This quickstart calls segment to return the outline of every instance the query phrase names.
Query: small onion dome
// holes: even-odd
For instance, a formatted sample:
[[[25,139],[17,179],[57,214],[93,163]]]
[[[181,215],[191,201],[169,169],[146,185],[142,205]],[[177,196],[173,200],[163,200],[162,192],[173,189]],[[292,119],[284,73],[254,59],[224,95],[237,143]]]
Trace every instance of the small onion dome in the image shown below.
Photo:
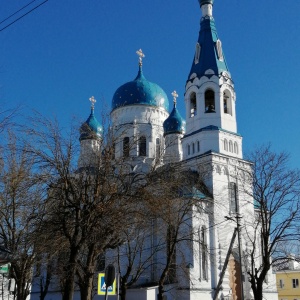
[[[200,7],[205,4],[209,4],[213,5],[214,1],[215,0],[199,0],[200,4]]]
[[[113,97],[112,102],[112,110],[121,107],[135,105],[145,105],[150,106],[161,107],[168,111],[169,107],[168,97],[161,87],[156,84],[149,81],[144,77],[142,70],[142,66],[139,64],[139,71],[137,77],[132,81],[126,83],[117,89]]]
[[[90,115],[86,121],[86,122],[83,123],[80,128],[80,142],[81,140],[92,139],[101,139],[102,137],[103,132],[103,128],[94,115],[94,111],[93,107],[92,107]]]
[[[174,107],[168,118],[164,121],[163,125],[164,131],[164,136],[168,135],[169,134],[175,134],[173,133],[184,134],[185,132],[185,122],[183,118],[181,116],[179,112],[176,107],[176,103],[174,103]]]

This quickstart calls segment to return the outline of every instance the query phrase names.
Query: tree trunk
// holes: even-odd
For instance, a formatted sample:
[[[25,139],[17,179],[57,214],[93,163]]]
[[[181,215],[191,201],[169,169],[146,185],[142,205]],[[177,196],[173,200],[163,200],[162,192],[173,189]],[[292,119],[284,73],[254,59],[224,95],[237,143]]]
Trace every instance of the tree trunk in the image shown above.
[[[40,300],[44,300],[48,292],[48,291],[52,278],[53,269],[52,264],[53,262],[48,260],[47,264],[46,275],[45,281],[44,283],[41,277],[40,280]]]
[[[63,295],[62,300],[71,300],[73,299],[75,284],[76,265],[76,261],[78,256],[78,252],[77,248],[73,249],[72,249],[70,254],[69,261],[68,265],[65,268],[65,280],[63,290]]]
[[[169,266],[169,259],[168,262],[165,268],[162,273],[162,274],[158,283],[158,292],[157,299],[159,300],[163,300],[164,287],[164,283],[168,272]]]
[[[80,284],[80,288],[81,300],[92,300],[93,296],[93,295],[94,277],[92,273],[90,276],[85,276],[84,284]]]
[[[86,261],[86,265],[83,269],[83,274],[80,272],[77,273],[78,277],[81,296],[81,300],[92,300],[93,296],[94,279],[97,260],[97,256],[100,254],[97,252],[96,245],[92,243],[89,247],[89,250],[87,254]]]
[[[120,296],[121,300],[126,300],[127,286],[126,282],[124,282],[124,285],[122,282],[121,287],[121,291]]]
[[[254,294],[254,300],[263,300],[263,281],[257,281],[256,284],[256,292]]]
[[[29,290],[27,289],[26,289],[25,285],[26,285],[25,281],[21,279],[21,280],[16,281],[17,287],[16,296],[17,294],[17,300],[26,300],[26,299],[29,294]]]
[[[74,281],[75,269],[74,267],[68,267],[68,272],[66,272],[67,276],[67,278],[66,278],[63,290],[63,295],[62,300],[72,300],[73,298],[74,291],[75,285]]]
[[[163,288],[164,288],[163,284],[159,283],[158,289],[158,293],[157,298],[159,300],[163,300],[163,295],[164,291]]]
[[[29,278],[29,275],[25,273],[29,270],[25,270],[24,272],[18,268],[19,267],[13,264],[15,263],[12,263],[12,267],[13,271],[11,275],[15,279],[16,289],[16,299],[19,300],[26,300],[26,299],[29,294],[28,281],[27,283],[26,278]]]

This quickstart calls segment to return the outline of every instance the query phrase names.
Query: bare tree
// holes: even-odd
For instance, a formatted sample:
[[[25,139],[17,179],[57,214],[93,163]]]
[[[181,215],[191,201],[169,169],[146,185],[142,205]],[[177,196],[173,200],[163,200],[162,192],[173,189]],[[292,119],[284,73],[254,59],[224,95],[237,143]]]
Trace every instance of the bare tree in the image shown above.
[[[273,265],[276,261],[287,257],[287,247],[294,241],[299,239],[299,222],[300,204],[299,200],[300,190],[300,171],[289,167],[289,157],[285,152],[277,153],[273,152],[270,146],[264,146],[254,151],[249,155],[248,159],[253,162],[253,170],[246,175],[245,186],[249,187],[245,190],[253,197],[255,208],[255,219],[254,223],[245,221],[245,227],[244,231],[247,233],[248,245],[245,255],[246,267],[247,272],[255,300],[262,300],[263,296],[264,284],[268,283],[268,273]]]
[[[180,251],[184,248],[184,243],[191,245],[197,235],[194,225],[195,220],[201,218],[201,211],[203,212],[202,202],[197,196],[198,193],[204,194],[207,200],[210,194],[198,173],[185,168],[181,163],[167,165],[161,168],[156,172],[149,174],[151,179],[146,188],[151,191],[145,205],[150,214],[157,220],[158,226],[156,234],[160,237],[159,247],[157,248],[160,253],[160,259],[157,263],[157,270],[159,270],[158,287],[158,300],[163,300],[164,289],[165,283],[176,285],[179,280],[189,282],[189,274],[186,273],[186,265],[189,265],[187,254]]]
[[[140,201],[136,202],[137,210],[135,214],[134,222],[123,233],[124,239],[117,252],[120,277],[120,295],[122,300],[126,300],[127,289],[131,287],[140,286],[158,285],[159,292],[158,299],[162,299],[164,293],[168,291],[164,288],[167,284],[169,290],[178,287],[178,282],[189,282],[189,275],[186,268],[190,261],[188,255],[184,249],[196,241],[199,243],[198,229],[193,227],[193,221],[201,218],[201,214],[204,210],[201,201],[198,196],[200,194],[205,197],[206,201],[210,194],[201,179],[198,173],[187,170],[183,164],[172,164],[155,170],[150,171],[144,179],[146,183],[143,191],[140,195]]]
[[[38,284],[37,282],[39,288],[40,298],[42,300],[44,300],[48,292],[54,273],[55,263],[50,252],[46,253],[46,250],[45,253],[40,254],[39,258],[36,262],[34,267],[33,276],[33,283],[37,278],[38,282]]]
[[[113,153],[109,148],[114,144],[110,142],[99,141],[100,149],[95,153],[78,169],[76,159],[78,157],[77,130],[73,130],[66,138],[57,124],[39,117],[39,125],[27,130],[28,136],[32,138],[28,146],[38,162],[42,173],[45,174],[48,187],[47,210],[47,219],[45,223],[52,232],[59,232],[66,239],[67,247],[63,250],[67,258],[63,264],[62,280],[63,286],[63,299],[72,299],[76,281],[80,289],[82,299],[92,299],[97,261],[98,256],[107,249],[117,247],[121,241],[121,232],[132,222],[137,202],[139,202],[145,181],[143,180],[144,174],[140,173],[130,173],[123,160],[117,161],[113,159]],[[38,131],[34,128],[43,128]]]
[[[0,237],[4,247],[11,252],[10,262],[11,264],[10,276],[15,279],[17,288],[16,293],[18,299],[25,300],[30,291],[30,287],[33,267],[40,249],[40,240],[37,234],[42,223],[45,211],[44,201],[45,191],[43,183],[40,179],[39,173],[36,172],[34,158],[30,155],[25,146],[18,142],[17,138],[14,134],[10,133],[8,139],[7,144],[2,154],[2,160],[3,164],[0,173]]]
[[[154,245],[150,242],[153,240],[153,225],[154,219],[144,214],[144,210],[142,209],[140,214],[135,218],[135,222],[123,232],[123,243],[117,248],[117,256],[120,279],[120,294],[121,300],[126,300],[127,289],[135,285],[143,274],[144,275],[155,265],[154,258],[159,248],[159,245]],[[149,277],[153,284],[154,279]]]
[[[9,128],[11,128],[14,124],[15,126],[14,119],[14,118],[19,110],[20,110],[20,108],[19,106],[15,108],[10,108],[1,110],[0,113],[0,133],[2,133]],[[2,106],[3,108],[3,105]]]
[[[58,234],[63,246],[59,255],[61,271],[59,275],[64,300],[72,300],[75,287],[79,287],[82,299],[91,300],[94,292],[98,257],[108,249],[112,249],[122,245],[122,249],[127,249],[128,265],[122,276],[122,288],[125,297],[127,287],[135,284],[145,270],[156,264],[157,273],[160,273],[158,280],[160,300],[163,296],[165,283],[176,283],[179,274],[177,274],[178,264],[176,260],[180,250],[179,244],[193,241],[194,236],[192,221],[195,207],[201,208],[200,201],[194,197],[191,192],[194,186],[207,195],[209,194],[197,173],[186,170],[182,164],[169,165],[155,171],[155,166],[147,168],[147,172],[141,168],[136,167],[126,155],[137,143],[128,141],[128,149],[123,147],[123,156],[115,156],[115,143],[110,131],[104,140],[96,140],[99,144],[99,149],[80,161],[80,170],[77,166],[77,159],[79,155],[78,134],[76,127],[68,134],[64,135],[56,122],[37,117],[32,127],[27,129],[28,150],[38,164],[40,173],[48,188],[48,193],[46,205],[47,216],[42,226],[48,227],[49,239],[57,239]],[[157,235],[158,241],[152,248],[148,256],[144,254],[143,245],[153,235]],[[151,219],[159,225],[153,233],[145,228],[146,224],[151,227]],[[163,253],[160,259],[155,262],[152,259],[155,253]],[[47,285],[50,278],[46,276],[43,294],[47,291]]]
[[[48,220],[47,211],[45,211],[45,217],[37,233],[37,237],[39,238],[39,252],[36,257],[35,262],[33,269],[32,290],[39,292],[39,296],[41,300],[45,299],[47,295],[49,290],[53,289],[57,289],[57,287],[60,287],[58,279],[62,273],[61,268],[60,257],[66,247],[66,242],[62,235],[58,232],[49,229],[49,224]]]

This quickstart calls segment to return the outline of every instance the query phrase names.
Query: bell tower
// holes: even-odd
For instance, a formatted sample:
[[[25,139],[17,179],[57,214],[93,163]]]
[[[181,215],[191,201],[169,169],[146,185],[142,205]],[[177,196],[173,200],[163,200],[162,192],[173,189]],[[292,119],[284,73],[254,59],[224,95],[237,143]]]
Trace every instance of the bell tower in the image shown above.
[[[183,139],[184,160],[207,152],[221,153],[239,158],[242,158],[242,137],[237,133],[236,111],[235,107],[236,97],[233,83],[222,47],[222,43],[218,36],[213,15],[213,0],[199,0],[202,16],[201,16],[199,36],[195,48],[195,52],[190,72],[186,83],[185,94],[186,118],[186,133]]]

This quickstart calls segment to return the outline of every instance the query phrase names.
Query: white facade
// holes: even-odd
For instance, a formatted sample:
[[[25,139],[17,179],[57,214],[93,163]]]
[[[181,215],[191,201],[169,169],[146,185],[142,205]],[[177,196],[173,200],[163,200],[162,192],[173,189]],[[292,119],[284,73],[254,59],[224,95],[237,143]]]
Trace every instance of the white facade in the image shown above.
[[[252,165],[243,159],[242,138],[237,130],[236,113],[236,97],[233,83],[222,52],[222,45],[219,39],[211,41],[212,38],[200,32],[199,40],[196,45],[195,58],[191,73],[188,77],[185,93],[186,125],[186,132],[165,133],[163,125],[169,114],[165,108],[151,104],[130,104],[120,106],[112,110],[111,116],[115,155],[116,159],[127,155],[133,169],[141,168],[145,172],[155,165],[166,164],[170,162],[181,162],[185,164],[187,169],[194,170],[201,174],[205,183],[211,194],[210,200],[201,200],[205,211],[200,217],[197,211],[191,212],[192,216],[191,223],[194,233],[199,235],[193,243],[178,245],[181,249],[176,258],[176,264],[186,266],[185,272],[178,268],[177,275],[181,277],[177,284],[166,294],[168,299],[193,300],[199,299],[206,300],[213,300],[234,231],[237,226],[236,212],[232,202],[232,188],[235,187],[240,214],[241,236],[240,242],[242,255],[242,274],[245,279],[243,285],[245,299],[253,299],[250,286],[247,280],[245,255],[249,246],[247,240],[253,233],[250,224],[255,222],[255,214],[253,200],[243,189],[243,176],[248,173]],[[239,277],[236,273],[239,262],[238,237],[236,237],[224,275],[217,299],[236,299],[233,295],[236,289],[234,280],[241,282]],[[157,293],[156,286],[138,289],[129,289],[127,299],[134,300],[154,300]],[[212,3],[201,5],[202,15],[202,26],[210,26],[215,31],[212,14]],[[269,273],[264,295],[266,299],[277,299],[275,280],[273,275]],[[100,146],[100,145],[83,139],[80,163]],[[157,270],[149,269],[147,274],[140,280],[139,284],[146,284],[149,278],[157,279]],[[214,65],[205,70],[206,62],[201,61],[204,55],[213,60]],[[201,249],[202,245],[199,241],[205,241],[208,251],[205,260]],[[165,254],[158,252],[155,259],[163,258]],[[145,138],[141,145],[141,137]],[[210,44],[213,48],[207,49]]]
[[[123,141],[125,137],[129,137],[130,139],[129,145],[130,157],[135,157],[143,156],[144,158],[155,159],[157,156],[157,138],[161,144],[162,143],[164,134],[163,127],[163,122],[169,115],[167,111],[161,107],[157,107],[141,105],[132,105],[118,108],[112,111],[111,115],[116,146],[115,147],[115,157],[119,158],[123,156]],[[146,155],[141,155],[138,145],[138,141],[142,135],[146,138]]]

